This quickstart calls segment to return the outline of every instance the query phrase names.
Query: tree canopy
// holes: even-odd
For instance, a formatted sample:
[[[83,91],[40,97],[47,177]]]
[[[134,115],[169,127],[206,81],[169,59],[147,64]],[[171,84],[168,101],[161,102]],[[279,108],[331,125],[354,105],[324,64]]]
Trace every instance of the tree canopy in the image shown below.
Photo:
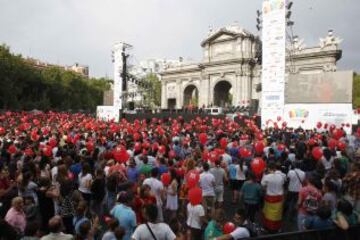
[[[143,102],[145,107],[148,107],[152,109],[160,106],[161,104],[161,82],[157,76],[156,74],[148,74],[143,80],[144,84],[142,85],[147,87],[144,87],[140,86],[140,90],[143,91]]]
[[[42,69],[36,68],[24,60],[21,55],[15,55],[11,53],[9,47],[0,44],[0,108],[12,110],[32,110],[32,109],[65,111],[72,110],[78,111],[79,110],[94,111],[97,105],[101,105],[103,101],[103,92],[110,88],[109,80],[104,78],[97,79],[93,78],[87,78],[71,71],[67,71],[59,67],[46,67]]]
[[[355,109],[360,108],[360,75],[355,73],[354,72],[353,83],[353,108]]]

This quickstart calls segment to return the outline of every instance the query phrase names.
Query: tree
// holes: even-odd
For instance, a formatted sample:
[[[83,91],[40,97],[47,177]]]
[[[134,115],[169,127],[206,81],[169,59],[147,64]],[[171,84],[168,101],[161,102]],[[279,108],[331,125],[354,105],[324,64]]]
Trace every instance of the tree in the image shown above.
[[[359,75],[356,73],[354,73],[353,80],[353,108],[355,109],[360,108],[360,75]]]
[[[160,106],[161,104],[161,82],[156,74],[148,74],[143,80],[141,86],[140,84],[140,89],[143,93],[144,105],[149,108],[153,109]]]

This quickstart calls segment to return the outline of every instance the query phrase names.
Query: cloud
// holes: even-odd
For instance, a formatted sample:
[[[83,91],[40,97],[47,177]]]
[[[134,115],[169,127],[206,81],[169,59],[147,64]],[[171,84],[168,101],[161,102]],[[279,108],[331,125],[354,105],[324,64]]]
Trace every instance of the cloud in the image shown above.
[[[45,61],[66,65],[76,62],[90,66],[90,74],[94,76],[112,76],[111,51],[112,44],[116,41],[126,41],[134,46],[133,53],[136,59],[161,58],[175,59],[180,56],[197,60],[201,60],[201,51],[200,42],[206,37],[209,25],[215,28],[230,24],[237,20],[245,29],[255,32],[256,9],[261,9],[261,0],[87,0],[0,0],[0,41],[9,45],[14,52],[35,57]],[[360,30],[356,23],[360,9],[360,4],[355,0],[303,0],[294,2],[293,11],[293,17],[296,23],[295,28],[295,33],[304,39],[308,46],[318,43],[319,37],[325,36],[328,29],[332,28],[344,41],[341,46],[343,50],[343,58],[339,63],[340,68],[360,70],[359,62],[356,53],[360,52]]]

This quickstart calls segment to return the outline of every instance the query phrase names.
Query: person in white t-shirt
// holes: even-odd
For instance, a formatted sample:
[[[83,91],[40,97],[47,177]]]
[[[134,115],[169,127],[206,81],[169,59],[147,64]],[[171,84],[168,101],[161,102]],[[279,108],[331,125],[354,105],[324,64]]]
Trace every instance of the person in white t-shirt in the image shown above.
[[[245,227],[243,227],[245,222],[245,210],[243,209],[238,209],[235,214],[233,220],[235,225],[237,226],[235,230],[228,234],[226,234],[216,238],[215,240],[236,240],[250,237],[250,233],[248,229]]]
[[[86,201],[89,203],[91,199],[91,186],[93,178],[90,172],[90,167],[88,163],[84,163],[82,166],[82,170],[79,174],[79,186],[78,190],[81,192],[84,199]]]
[[[148,240],[152,239],[165,240],[175,240],[176,236],[167,223],[157,223],[158,213],[157,206],[153,205],[147,205],[145,209],[145,214],[148,220],[148,222],[144,224],[139,225],[136,229],[131,238],[133,240]]]
[[[152,194],[155,196],[157,204],[158,210],[158,221],[163,221],[163,211],[162,213],[163,200],[165,193],[164,187],[162,182],[157,179],[159,172],[158,168],[153,168],[151,172],[151,177],[144,180],[143,185],[149,185],[151,189]]]
[[[264,227],[269,231],[273,232],[277,232],[281,228],[283,207],[284,197],[284,186],[286,175],[280,171],[276,169],[276,165],[271,161],[268,166],[269,173],[264,176],[261,181],[261,185],[266,188],[266,192],[264,202],[263,215],[265,220],[264,223]]]
[[[199,185],[202,190],[203,204],[205,211],[205,212],[207,216],[211,212],[214,207],[215,199],[215,179],[214,175],[209,172],[209,164],[205,162],[203,165],[203,171],[200,175]]]
[[[188,227],[189,228],[187,233],[188,237],[188,239],[201,239],[202,235],[201,228],[202,224],[205,223],[205,212],[204,208],[201,204],[193,205],[190,203],[188,203],[187,208],[187,219],[186,223]]]
[[[297,204],[299,192],[304,183],[305,179],[305,172],[303,172],[300,168],[300,162],[295,162],[295,166],[294,169],[290,170],[287,175],[287,178],[289,182],[288,186],[288,190],[286,198],[285,212],[290,216],[294,216],[297,214],[293,214],[295,209],[296,204]]]

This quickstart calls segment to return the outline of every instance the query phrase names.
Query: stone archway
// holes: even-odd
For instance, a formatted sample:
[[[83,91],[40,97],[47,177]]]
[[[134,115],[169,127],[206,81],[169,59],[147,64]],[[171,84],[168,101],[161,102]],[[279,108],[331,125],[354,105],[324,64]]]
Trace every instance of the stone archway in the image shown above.
[[[232,86],[228,81],[222,80],[218,82],[217,82],[214,88],[214,98],[213,100],[214,106],[220,107],[224,107],[231,106],[232,104],[233,95]]]
[[[184,90],[183,96],[183,106],[189,106],[191,102],[192,106],[197,107],[198,105],[199,92],[197,87],[196,86],[191,84],[192,85],[188,85]]]

